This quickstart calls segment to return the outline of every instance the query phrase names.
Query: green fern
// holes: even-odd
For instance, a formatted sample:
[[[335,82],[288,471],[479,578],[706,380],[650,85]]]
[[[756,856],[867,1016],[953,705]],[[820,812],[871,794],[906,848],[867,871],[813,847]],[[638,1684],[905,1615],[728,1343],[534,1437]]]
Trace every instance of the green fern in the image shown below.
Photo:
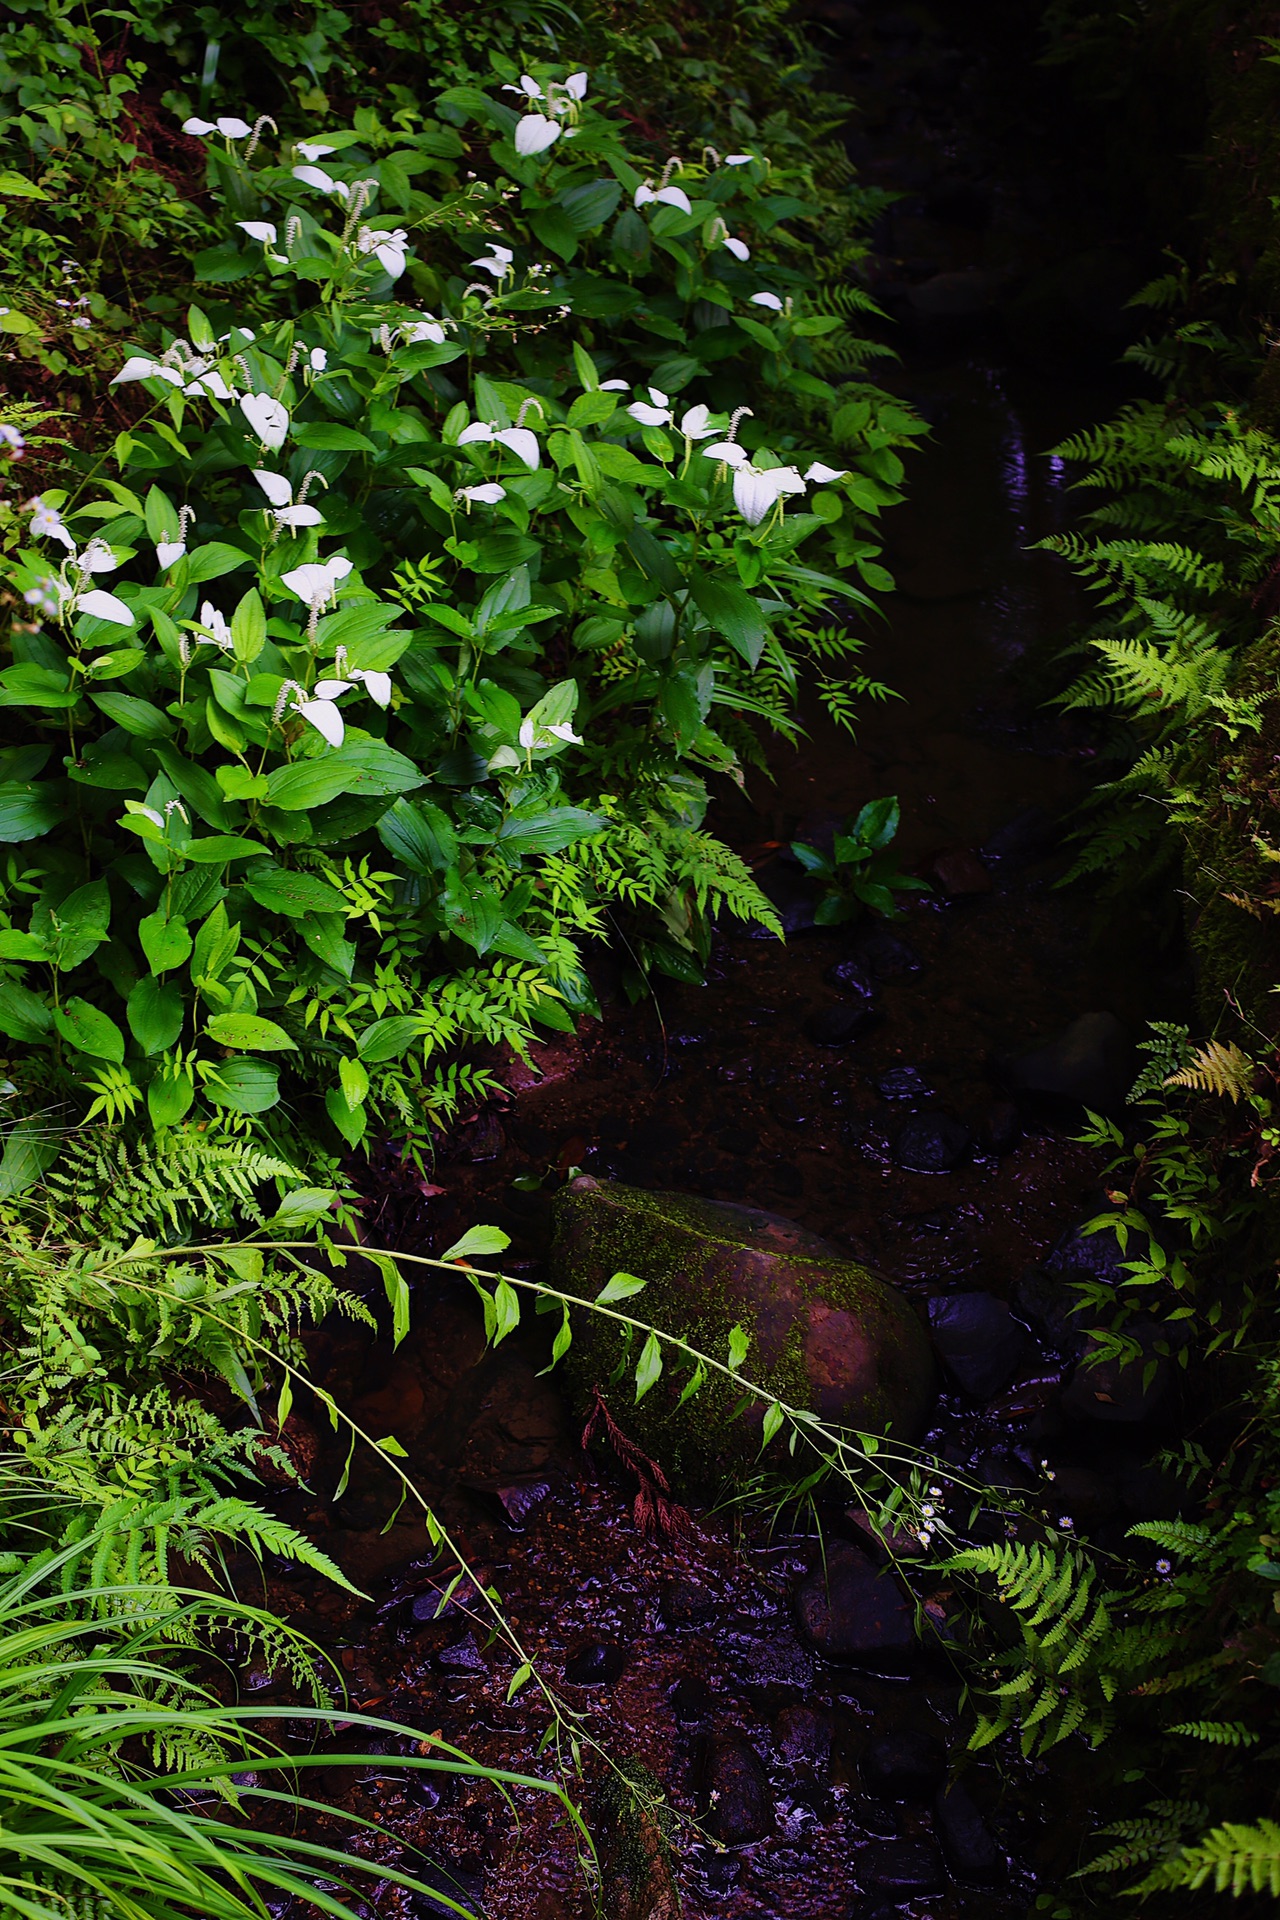
[[[1280,1824],[1267,1818],[1252,1825],[1225,1823],[1210,1831],[1203,1839],[1160,1864],[1133,1889],[1139,1894],[1177,1888],[1195,1891],[1206,1887],[1238,1897],[1245,1893],[1264,1893],[1280,1899]]]

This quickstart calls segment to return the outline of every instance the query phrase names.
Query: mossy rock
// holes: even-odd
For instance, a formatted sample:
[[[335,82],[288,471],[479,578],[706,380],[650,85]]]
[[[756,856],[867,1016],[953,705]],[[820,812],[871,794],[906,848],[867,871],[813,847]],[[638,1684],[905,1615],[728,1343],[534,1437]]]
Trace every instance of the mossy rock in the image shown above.
[[[551,1264],[554,1285],[583,1298],[593,1298],[616,1271],[632,1273],[649,1283],[627,1306],[637,1318],[687,1338],[693,1346],[721,1360],[727,1357],[729,1330],[740,1324],[753,1341],[742,1371],[773,1394],[839,1425],[910,1440],[919,1432],[934,1396],[935,1370],[927,1333],[905,1299],[884,1281],[790,1220],[763,1211],[677,1193],[645,1191],[581,1176],[557,1196]],[[638,1345],[632,1347],[627,1375],[610,1393],[608,1382],[625,1355],[622,1335],[600,1316],[579,1314],[567,1363],[567,1379],[585,1400],[598,1384],[627,1433],[684,1483],[707,1484],[729,1469],[750,1467],[758,1453],[763,1405],[732,1419],[741,1396],[730,1384],[714,1377],[682,1408],[676,1408],[688,1372],[670,1366],[637,1407],[631,1382]]]

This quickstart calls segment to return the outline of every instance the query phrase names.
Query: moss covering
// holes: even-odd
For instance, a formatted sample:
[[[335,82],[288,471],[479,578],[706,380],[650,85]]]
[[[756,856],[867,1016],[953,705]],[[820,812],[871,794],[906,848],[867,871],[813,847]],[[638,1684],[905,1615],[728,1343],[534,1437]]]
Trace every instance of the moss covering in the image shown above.
[[[552,1263],[557,1285],[584,1298],[593,1298],[614,1272],[630,1272],[646,1280],[646,1290],[626,1305],[640,1320],[681,1335],[702,1352],[724,1359],[732,1327],[741,1324],[753,1339],[743,1372],[783,1401],[875,1431],[909,1435],[917,1429],[933,1394],[934,1370],[926,1334],[905,1300],[865,1267],[840,1257],[826,1242],[777,1216],[696,1198],[580,1180],[558,1197]],[[599,1384],[624,1429],[683,1483],[704,1484],[757,1458],[762,1402],[740,1410],[741,1396],[732,1385],[712,1375],[693,1401],[677,1405],[688,1374],[673,1366],[636,1406],[632,1376],[640,1348],[604,1319],[579,1314],[565,1376],[584,1401]],[[865,1354],[852,1395],[823,1389],[812,1346],[814,1311],[834,1330],[850,1362]]]

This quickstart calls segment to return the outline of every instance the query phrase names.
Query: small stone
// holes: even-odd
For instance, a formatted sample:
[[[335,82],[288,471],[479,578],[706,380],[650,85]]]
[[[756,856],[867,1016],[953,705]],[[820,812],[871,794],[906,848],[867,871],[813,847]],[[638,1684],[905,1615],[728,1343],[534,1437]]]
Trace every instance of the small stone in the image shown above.
[[[626,1650],[616,1645],[594,1642],[580,1648],[565,1661],[564,1678],[566,1683],[581,1686],[609,1685],[619,1677],[626,1663]]]
[[[826,1779],[830,1766],[833,1732],[832,1716],[823,1710],[804,1704],[783,1707],[774,1720],[775,1741],[780,1755],[798,1776],[810,1783],[819,1784]]]
[[[1106,1113],[1121,1111],[1134,1076],[1135,1058],[1132,1041],[1120,1021],[1110,1012],[1085,1013],[1054,1038],[1018,1055],[1004,1065],[1006,1082],[1017,1091]]]
[[[850,1543],[837,1540],[829,1544],[825,1567],[821,1564],[800,1583],[795,1596],[796,1615],[801,1634],[818,1653],[831,1660],[854,1664],[877,1672],[900,1673],[907,1669],[916,1648],[914,1608],[890,1571],[877,1569],[868,1557]]]
[[[863,936],[857,943],[856,956],[877,980],[882,980],[912,974],[920,970],[921,960],[910,946],[886,930],[880,929]]]
[[[447,1672],[462,1674],[483,1674],[489,1670],[477,1646],[474,1634],[469,1633],[456,1643],[441,1650],[436,1656],[437,1665]]]
[[[812,1657],[790,1631],[784,1631],[766,1638],[729,1635],[722,1644],[736,1684],[753,1697],[761,1692],[774,1694],[786,1690],[806,1692],[814,1685],[814,1667]]]
[[[698,1726],[709,1718],[714,1703],[710,1690],[704,1681],[696,1677],[685,1675],[678,1681],[669,1696],[674,1715],[679,1725]]]
[[[861,1764],[862,1777],[868,1793],[881,1798],[899,1800],[928,1798],[945,1778],[947,1759],[942,1740],[925,1732],[906,1729],[872,1739],[864,1752]]]
[[[894,1145],[894,1157],[905,1170],[926,1173],[943,1173],[953,1170],[968,1154],[971,1143],[970,1131],[957,1119],[947,1114],[930,1112],[913,1115],[901,1127]]]
[[[935,1345],[949,1373],[964,1392],[978,1400],[990,1400],[1011,1382],[1016,1373],[1034,1357],[1033,1342],[1005,1303],[982,1291],[931,1297],[928,1307]]]
[[[969,897],[989,893],[994,887],[993,877],[978,855],[969,847],[949,848],[935,856],[925,869],[926,874],[945,895],[952,898]]]
[[[942,1857],[938,1849],[929,1843],[906,1840],[870,1841],[858,1849],[855,1858],[855,1868],[860,1882],[868,1893],[890,1895],[902,1900],[944,1892],[946,1887],[946,1875]]]
[[[875,991],[874,984],[867,970],[861,962],[854,958],[844,958],[834,963],[824,971],[823,978],[826,983],[858,1000],[872,1001]]]
[[[833,1047],[848,1045],[876,1023],[877,1016],[871,1006],[840,1003],[815,1011],[805,1018],[802,1029],[806,1037],[817,1045]]]
[[[779,1123],[793,1130],[799,1130],[809,1125],[811,1121],[813,1102],[785,1092],[776,1096],[771,1104],[772,1115]]]
[[[765,1772],[753,1746],[739,1735],[708,1741],[704,1751],[702,1771],[702,1796],[705,1825],[714,1838],[729,1846],[743,1845],[759,1839],[773,1829],[774,1810]]]
[[[887,1070],[878,1076],[875,1082],[875,1091],[881,1099],[892,1101],[929,1097],[933,1090],[918,1068],[911,1066],[898,1066]]]
[[[997,1884],[1006,1877],[1007,1859],[997,1844],[969,1794],[962,1784],[957,1783],[938,1793],[934,1804],[935,1822],[948,1865],[958,1878],[984,1885]]]
[[[660,1596],[660,1616],[665,1626],[676,1628],[695,1626],[706,1622],[715,1611],[716,1604],[714,1596],[704,1585],[689,1577],[676,1575],[664,1582]]]

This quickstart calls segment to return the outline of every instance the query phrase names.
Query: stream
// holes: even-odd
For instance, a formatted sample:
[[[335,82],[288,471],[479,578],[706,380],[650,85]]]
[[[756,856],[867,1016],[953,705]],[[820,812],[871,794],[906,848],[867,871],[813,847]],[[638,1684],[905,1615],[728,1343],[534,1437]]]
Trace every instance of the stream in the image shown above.
[[[826,7],[844,80],[864,105],[850,142],[863,175],[902,194],[878,227],[870,270],[902,361],[879,376],[923,413],[932,432],[908,466],[909,501],[886,517],[888,559],[898,583],[859,663],[902,697],[863,708],[854,740],[810,708],[800,750],[778,743],[711,823],[751,864],[787,926],[786,944],[733,924],[718,931],[705,986],[659,985],[634,1007],[608,954],[592,963],[605,1018],[536,1050],[538,1071],[509,1073],[510,1096],[457,1127],[428,1179],[386,1151],[365,1178],[368,1243],[436,1255],[474,1222],[500,1225],[512,1238],[508,1272],[541,1272],[555,1188],[574,1173],[750,1204],[784,1215],[887,1276],[932,1327],[946,1377],[924,1444],[959,1470],[1105,1542],[1171,1498],[1150,1461],[1177,1413],[1171,1382],[1085,1391],[1060,1299],[1072,1276],[1114,1277],[1120,1250],[1077,1229],[1102,1204],[1100,1156],[1078,1143],[1082,1104],[1019,1085],[1018,1059],[1094,1014],[1071,1067],[1087,1098],[1120,1111],[1145,1021],[1184,1014],[1190,983],[1154,927],[1059,881],[1071,862],[1062,824],[1098,770],[1090,728],[1046,705],[1049,657],[1082,611],[1064,565],[1028,548],[1071,523],[1065,472],[1043,450],[1114,409],[1126,390],[1107,369],[1121,338],[1114,233],[1099,247],[1087,207],[1063,215],[1023,162],[1034,97],[1013,132],[992,110],[1003,59],[950,23],[947,9]],[[949,1797],[939,1793],[965,1742],[958,1679],[944,1649],[949,1593],[937,1580],[927,1603],[943,1642],[853,1670],[823,1661],[796,1631],[796,1592],[836,1542],[868,1542],[835,1494],[802,1519],[728,1506],[697,1510],[683,1539],[655,1542],[633,1523],[633,1483],[596,1447],[584,1453],[535,1321],[488,1353],[472,1294],[459,1283],[416,1281],[412,1332],[397,1352],[344,1325],[309,1338],[311,1366],[368,1429],[400,1440],[413,1474],[550,1679],[616,1761],[640,1764],[676,1811],[720,1836],[676,1843],[687,1920],[768,1914],[779,1920],[1014,1920],[1076,1866],[1089,1823],[1087,1755],[1013,1770],[979,1754]],[[269,1602],[335,1654],[355,1704],[456,1743],[485,1763],[542,1772],[545,1711],[532,1687],[507,1704],[510,1662],[475,1623],[462,1590],[437,1618],[441,1581],[422,1528],[377,1468],[356,1460],[349,1491],[331,1504],[344,1449],[301,1424],[295,1441],[309,1484],[278,1499],[373,1598],[364,1604],[280,1563],[269,1564]],[[348,1801],[403,1842],[402,1864],[492,1920],[584,1920],[592,1912],[568,1824],[544,1800],[460,1783],[407,1787],[372,1754]],[[821,845],[844,817],[883,793],[900,798],[902,865],[931,883],[899,920],[814,929],[814,894],[787,849],[794,838]],[[1063,357],[1051,275],[1081,245],[1094,261],[1074,347]],[[616,1873],[605,1910],[624,1920],[673,1920],[676,1908],[661,1863],[630,1892]],[[590,1823],[607,1835],[599,1768],[589,1763],[580,1795]],[[408,1916],[449,1910],[386,1890],[369,1911]],[[276,1698],[276,1675],[248,1673],[247,1696]]]

